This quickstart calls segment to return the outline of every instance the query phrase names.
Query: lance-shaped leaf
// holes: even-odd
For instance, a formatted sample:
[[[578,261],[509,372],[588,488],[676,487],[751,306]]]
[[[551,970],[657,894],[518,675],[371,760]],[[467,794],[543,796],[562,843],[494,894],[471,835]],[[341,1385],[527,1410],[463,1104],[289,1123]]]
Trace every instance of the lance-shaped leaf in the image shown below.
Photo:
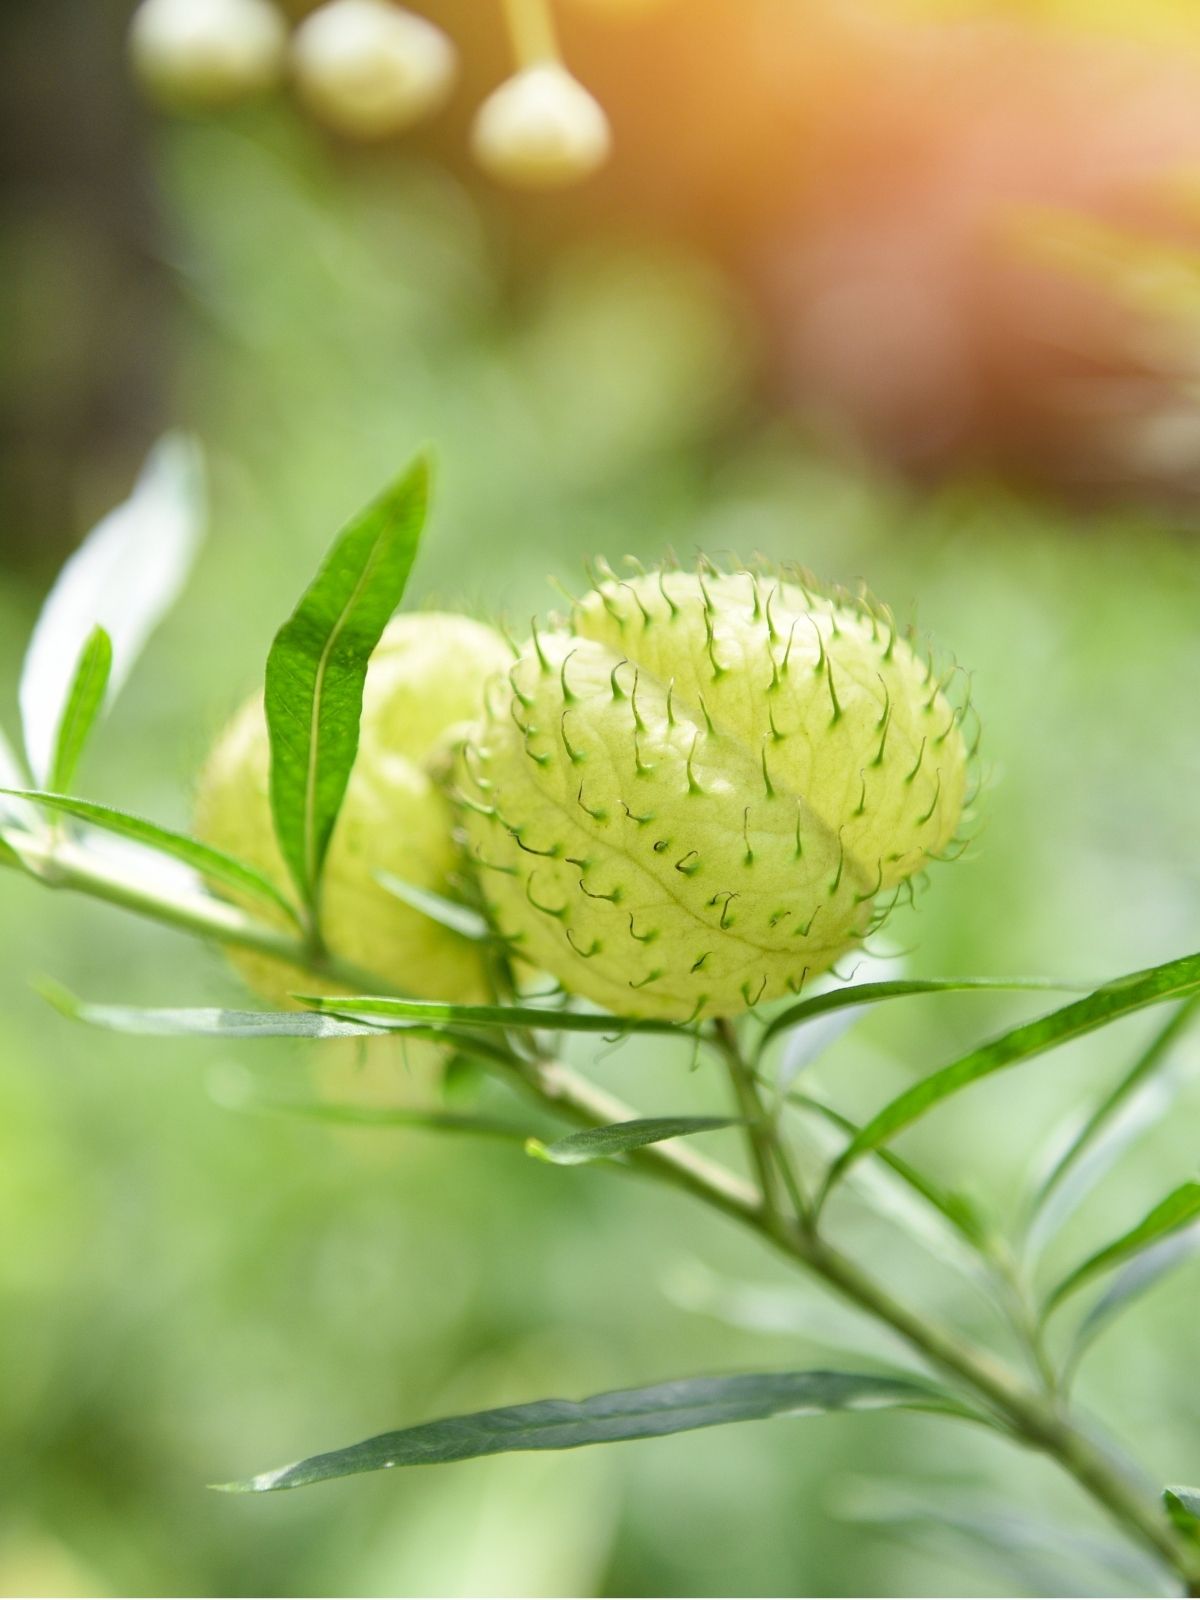
[[[654,1144],[681,1137],[727,1128],[738,1124],[741,1119],[715,1116],[667,1116],[634,1119],[601,1127],[581,1130],[547,1144],[535,1139],[526,1141],[526,1149],[529,1154],[552,1164],[570,1166],[611,1158]]]
[[[798,1002],[773,1018],[764,1031],[761,1043],[762,1049],[780,1034],[808,1021],[844,1009],[871,1005],[884,1001],[934,993],[996,991],[1068,992],[1080,986],[1071,983],[1033,978],[979,978],[965,977],[946,979],[902,979],[850,984],[831,989]]]
[[[19,695],[26,751],[34,779],[43,787],[50,782],[61,719],[83,649],[98,625],[108,634],[113,649],[106,701],[119,691],[153,629],[178,596],[189,573],[202,536],[204,517],[203,468],[198,446],[184,436],[168,436],[153,449],[130,498],[102,520],[64,566],[36,624],[22,670]]]
[[[103,627],[96,626],[82,648],[58,726],[48,787],[56,791],[69,791],[90,733],[101,711],[111,673],[113,657],[111,640]]]
[[[224,852],[135,815],[71,796],[31,790],[17,790],[16,794],[19,799],[68,816],[183,863],[209,881],[246,895],[286,914],[293,923],[297,923],[297,912],[275,884],[253,868]]]
[[[681,1025],[660,1019],[631,1018],[586,1012],[577,1012],[526,1005],[460,1005],[455,1003],[376,996],[335,997],[299,995],[293,997],[320,1011],[350,1017],[371,1017],[383,1025],[391,1021],[398,1024],[415,1021],[456,1023],[463,1026],[491,1028],[526,1028],[608,1035],[638,1032],[679,1036]]]
[[[1091,1256],[1071,1272],[1048,1296],[1043,1309],[1043,1316],[1048,1316],[1071,1295],[1107,1271],[1135,1257],[1167,1237],[1187,1227],[1200,1218],[1200,1183],[1190,1182],[1176,1188],[1133,1228]]]
[[[550,1399],[445,1419],[391,1432],[220,1488],[236,1492],[290,1489],[352,1474],[400,1466],[438,1464],[515,1451],[559,1450],[668,1435],[721,1424],[786,1416],[809,1416],[832,1412],[909,1408],[971,1415],[946,1391],[922,1382],[869,1374],[814,1371],[753,1374],[684,1380],[602,1394],[580,1401]]]
[[[825,1193],[853,1163],[917,1121],[922,1115],[962,1089],[998,1071],[1033,1058],[1145,1008],[1200,993],[1200,955],[1192,955],[1115,980],[1085,998],[1010,1031],[916,1083],[866,1123],[832,1164],[823,1187]]]
[[[423,457],[341,531],[316,578],[276,637],[267,662],[265,704],[271,744],[271,803],[279,846],[306,906],[316,907],[322,867],[357,753],[363,692],[369,659],[403,595],[416,556],[427,510],[429,475]]]
[[[293,1100],[249,1094],[237,1099],[236,1109],[256,1113],[276,1114],[340,1126],[442,1132],[492,1138],[523,1145],[528,1137],[520,1127],[497,1118],[488,1118],[480,1115],[401,1107],[385,1107],[334,1102]]]

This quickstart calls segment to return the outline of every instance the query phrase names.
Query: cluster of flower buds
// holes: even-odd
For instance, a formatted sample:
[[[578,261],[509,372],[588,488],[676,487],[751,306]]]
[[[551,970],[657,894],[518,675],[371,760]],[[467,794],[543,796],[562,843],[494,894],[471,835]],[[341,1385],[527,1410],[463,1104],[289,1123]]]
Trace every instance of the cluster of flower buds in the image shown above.
[[[387,0],[324,0],[292,30],[273,0],[142,0],[131,23],[130,48],[135,72],[149,93],[161,103],[178,108],[222,106],[278,86],[289,76],[304,107],[338,135],[378,141],[401,133],[436,112],[449,98],[457,75],[458,55],[453,41],[429,20]],[[519,69],[479,106],[470,140],[476,160],[494,179],[520,187],[551,188],[582,180],[603,165],[612,146],[608,118],[599,103],[567,70],[559,56],[547,0],[510,0],[508,12]]]

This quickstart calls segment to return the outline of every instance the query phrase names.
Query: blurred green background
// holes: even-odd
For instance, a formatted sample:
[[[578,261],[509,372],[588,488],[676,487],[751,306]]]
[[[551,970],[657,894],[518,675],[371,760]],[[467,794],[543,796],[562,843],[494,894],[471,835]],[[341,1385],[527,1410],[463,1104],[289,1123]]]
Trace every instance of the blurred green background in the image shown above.
[[[4,302],[14,341],[5,413],[8,522],[0,533],[0,719],[13,734],[19,657],[42,594],[65,550],[127,487],[143,448],[167,424],[193,427],[211,458],[213,528],[194,580],[88,760],[86,792],[172,824],[186,824],[193,777],[213,734],[260,673],[271,637],[338,524],[423,441],[438,454],[438,504],[410,597],[522,622],[555,602],[546,574],[578,586],[585,557],[766,551],[848,584],[860,578],[970,667],[985,728],[985,823],[972,850],[887,930],[913,973],[1026,973],[1097,979],[1192,950],[1200,927],[1200,547],[1191,497],[1179,479],[1082,496],[1005,481],[982,454],[906,480],[878,452],[849,450],[763,379],[764,350],[782,337],[730,262],[682,231],[580,212],[542,244],[526,209],[485,196],[434,148],[350,158],[278,106],[213,121],[143,124],[128,102],[113,7],[73,122],[58,63],[54,139],[27,123],[26,179],[7,188]],[[235,1000],[238,986],[214,951],[5,875],[0,898],[0,1594],[965,1594],[1155,1592],[1143,1568],[1093,1567],[1089,1545],[1038,1548],[1022,1517],[1104,1535],[1076,1494],[1042,1463],[936,1420],[865,1417],[738,1427],[645,1444],[392,1474],[246,1502],[203,1486],[395,1425],[457,1410],[742,1367],[829,1364],[881,1353],[876,1337],[722,1223],[613,1173],[546,1168],[506,1149],[421,1134],[350,1133],[230,1110],[247,1076],[322,1093],[437,1100],[428,1062],[322,1046],[116,1040],[60,1021],[29,988],[49,973],[90,997],[171,1005]],[[909,1140],[941,1175],[1008,1210],[1054,1129],[1130,1059],[1149,1028],[1136,1022],[978,1087]],[[1087,1358],[1080,1395],[1164,1480],[1200,1478],[1200,1399],[1193,1381],[1198,1277],[1193,1265],[1156,1290]],[[853,1114],[1038,1003],[979,996],[913,1001],[864,1017],[819,1066],[820,1083]],[[1068,1221],[1059,1263],[1102,1241],[1195,1170],[1200,1091],[1196,1038],[1180,1048],[1175,1099]],[[888,1203],[844,1202],[838,1228],[907,1295],[993,1334],[985,1307],[941,1251],[905,1243]],[[628,1044],[594,1070],[648,1112],[718,1106],[724,1087],[682,1049]],[[23,50],[52,35],[30,9],[21,16]],[[1196,337],[1170,321],[1172,352]]]

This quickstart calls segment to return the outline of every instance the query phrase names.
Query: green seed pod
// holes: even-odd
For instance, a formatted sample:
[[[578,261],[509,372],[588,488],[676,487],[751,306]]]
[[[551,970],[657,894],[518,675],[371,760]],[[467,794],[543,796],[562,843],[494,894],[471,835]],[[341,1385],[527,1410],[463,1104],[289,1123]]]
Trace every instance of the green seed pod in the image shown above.
[[[534,639],[489,698],[488,713],[461,751],[459,775],[470,843],[497,924],[523,958],[551,973],[568,989],[616,1012],[682,1020],[731,1014],[799,989],[806,976],[825,970],[869,932],[882,891],[895,889],[948,846],[962,816],[968,762],[959,720],[927,664],[867,607],[814,594],[800,583],[754,575],[668,572],[602,582],[574,608],[571,625]]]
[[[453,811],[431,769],[444,760],[443,743],[455,726],[478,716],[485,682],[511,660],[511,652],[495,632],[466,618],[414,613],[393,620],[372,659],[365,688],[358,754],[324,868],[321,919],[326,946],[342,961],[374,973],[408,995],[478,1003],[489,995],[480,947],[445,928],[391,894],[376,879],[381,870],[415,886],[446,895],[460,862]],[[286,890],[289,878],[274,835],[269,796],[270,751],[262,698],[258,695],[243,707],[219,740],[201,776],[196,807],[197,836],[254,866]],[[280,962],[237,950],[230,955],[252,990],[285,1005],[290,994],[314,988],[314,979]]]

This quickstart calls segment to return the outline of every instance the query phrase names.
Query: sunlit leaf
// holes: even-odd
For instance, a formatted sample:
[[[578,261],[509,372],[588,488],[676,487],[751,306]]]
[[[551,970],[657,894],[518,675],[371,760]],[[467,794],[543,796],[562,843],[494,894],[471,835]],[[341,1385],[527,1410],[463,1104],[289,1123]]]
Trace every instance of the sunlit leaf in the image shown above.
[[[1177,1187],[1133,1228],[1088,1258],[1059,1283],[1046,1300],[1042,1314],[1047,1316],[1067,1298],[1103,1273],[1129,1260],[1164,1238],[1188,1226],[1200,1217],[1200,1183],[1190,1182]]]
[[[65,564],[35,626],[22,671],[19,694],[26,751],[35,782],[45,787],[50,781],[60,721],[83,648],[98,625],[108,634],[113,649],[106,701],[120,690],[151,632],[177,598],[190,571],[202,534],[204,515],[203,470],[199,449],[191,439],[175,435],[163,439],[152,451],[130,498],[103,519]]]
[[[271,646],[266,673],[265,705],[271,744],[271,803],[280,849],[306,906],[315,907],[323,863],[357,753],[363,691],[370,657],[404,593],[417,552],[426,514],[429,484],[428,463],[422,457],[341,531],[319,572]]]
[[[84,1002],[58,985],[44,981],[37,986],[43,997],[68,1018],[113,1032],[154,1037],[268,1038],[275,1037],[320,1039],[362,1037],[380,1034],[378,1029],[308,1012],[258,1012],[221,1008],[142,1008]]]
[[[49,810],[63,814],[167,856],[186,865],[209,881],[240,892],[285,913],[295,923],[297,912],[275,885],[256,870],[219,850],[135,815],[76,797],[21,789],[19,797]]]
[[[526,1147],[530,1154],[553,1164],[571,1166],[610,1158],[650,1145],[681,1137],[727,1128],[738,1124],[741,1119],[715,1116],[670,1116],[635,1119],[602,1127],[585,1129],[547,1144],[530,1139]]]
[[[966,1414],[953,1396],[931,1384],[877,1375],[817,1371],[756,1374],[681,1380],[638,1389],[609,1392],[579,1402],[551,1399],[440,1420],[388,1433],[220,1488],[236,1492],[288,1489],[353,1474],[401,1466],[446,1463],[513,1451],[559,1450],[668,1435],[733,1422],[834,1412],[910,1408]]]
[[[1003,991],[1068,992],[1080,986],[1071,983],[1032,978],[967,978],[944,979],[901,979],[845,985],[801,1000],[772,1019],[764,1031],[761,1043],[763,1047],[783,1032],[823,1015],[850,1007],[870,1005],[883,1001],[925,994],[951,992]]]
[[[27,830],[37,827],[37,814],[28,804],[16,798],[13,792],[27,788],[28,776],[20,761],[0,728],[0,828],[13,824]]]
[[[414,1020],[451,1022],[466,1026],[492,1028],[526,1028],[608,1035],[631,1033],[650,1033],[677,1036],[681,1033],[679,1024],[659,1019],[630,1018],[585,1012],[575,1012],[524,1005],[459,1005],[446,1002],[373,996],[334,997],[297,995],[298,1000],[319,1010],[345,1016],[377,1018],[382,1023],[390,1019],[400,1022]]]
[[[101,711],[112,668],[112,643],[105,630],[97,625],[88,637],[81,651],[58,726],[49,784],[53,791],[69,791],[90,733]]]
[[[1127,1264],[1117,1275],[1111,1285],[1086,1315],[1075,1334],[1067,1364],[1072,1373],[1085,1352],[1116,1318],[1170,1273],[1200,1253],[1200,1222],[1168,1236],[1151,1245]]]
[[[407,905],[444,927],[468,939],[482,941],[494,936],[486,919],[478,912],[467,906],[427,889],[409,883],[386,871],[376,873],[376,879],[387,891]]]
[[[425,1040],[455,1046],[467,1055],[512,1066],[513,1058],[499,1045],[444,1024],[414,1022],[402,1028],[383,1029],[371,1024],[312,1012],[278,1011],[257,1012],[223,1008],[144,1008],[83,1002],[58,985],[45,982],[38,986],[46,999],[70,1019],[118,1033],[159,1037],[266,1038],[278,1037],[315,1039],[377,1037]]]
[[[1200,955],[1192,955],[1117,979],[1087,997],[1008,1032],[911,1086],[866,1124],[832,1164],[825,1185],[826,1192],[853,1163],[886,1142],[950,1096],[993,1073],[1035,1057],[1147,1007],[1200,993]]]

